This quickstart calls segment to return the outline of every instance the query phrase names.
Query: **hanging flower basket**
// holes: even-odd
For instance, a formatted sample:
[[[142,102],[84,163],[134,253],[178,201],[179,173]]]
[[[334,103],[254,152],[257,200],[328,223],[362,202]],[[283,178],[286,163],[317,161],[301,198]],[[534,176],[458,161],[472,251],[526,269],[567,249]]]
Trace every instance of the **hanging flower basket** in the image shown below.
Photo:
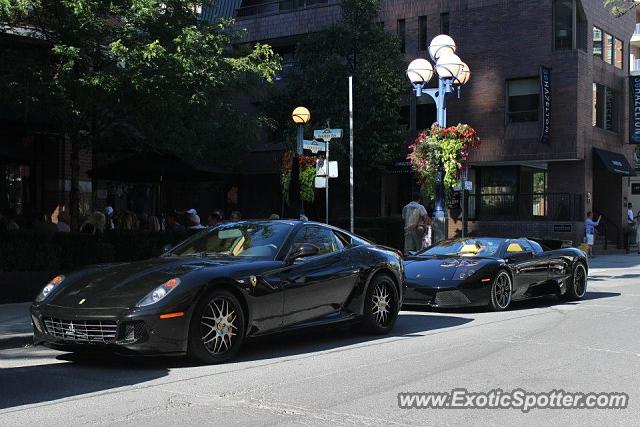
[[[312,156],[299,155],[300,179],[300,196],[303,202],[313,202],[315,197],[314,184],[315,186],[316,162],[316,158]],[[295,153],[291,151],[286,151],[283,156],[281,168],[281,179],[282,193],[286,203],[289,204],[289,195],[291,176],[292,165],[295,157]]]
[[[480,146],[480,140],[475,130],[468,125],[464,124],[443,128],[434,123],[430,129],[421,132],[410,147],[410,152],[407,158],[410,162],[413,170],[417,175],[426,196],[431,197],[435,196],[435,188],[436,174],[439,164],[443,166],[445,188],[453,188],[459,180],[460,173],[466,164],[470,151]]]

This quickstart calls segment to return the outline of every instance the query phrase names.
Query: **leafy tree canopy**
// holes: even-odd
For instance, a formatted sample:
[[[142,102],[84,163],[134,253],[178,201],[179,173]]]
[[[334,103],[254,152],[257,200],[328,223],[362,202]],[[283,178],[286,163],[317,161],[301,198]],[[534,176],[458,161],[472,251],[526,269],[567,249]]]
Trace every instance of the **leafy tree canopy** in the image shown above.
[[[279,59],[267,44],[232,49],[242,36],[230,29],[231,21],[208,23],[200,21],[196,11],[203,1],[169,0],[0,0],[0,32],[29,32],[31,37],[44,41],[51,47],[51,56],[31,76],[34,81],[45,82],[46,89],[41,98],[57,106],[50,111],[66,133],[81,135],[80,140],[91,141],[97,149],[102,142],[111,149],[124,146],[141,150],[167,151],[198,156],[215,157],[222,154],[227,158],[252,139],[257,119],[243,116],[236,111],[232,101],[240,91],[253,88],[261,81],[271,81],[279,68]]]
[[[625,14],[634,9],[639,5],[640,5],[640,1],[636,0],[603,0],[605,6],[609,8],[613,14],[620,16]]]
[[[311,121],[306,132],[308,136],[312,129],[324,128],[328,119],[332,127],[345,129],[343,141],[331,145],[331,158],[342,160],[341,167],[347,166],[349,117],[348,104],[348,76],[353,76],[354,88],[354,161],[358,176],[355,185],[376,184],[366,178],[379,174],[380,169],[390,161],[406,154],[406,126],[400,125],[400,102],[403,95],[409,91],[404,74],[405,67],[396,36],[385,31],[378,21],[379,0],[342,0],[342,21],[302,39],[295,52],[294,64],[284,75],[285,85],[276,87],[266,97],[263,107],[273,120],[276,140],[284,142],[292,150],[295,144],[295,134],[291,120],[291,112],[298,104],[307,107],[311,113]]]

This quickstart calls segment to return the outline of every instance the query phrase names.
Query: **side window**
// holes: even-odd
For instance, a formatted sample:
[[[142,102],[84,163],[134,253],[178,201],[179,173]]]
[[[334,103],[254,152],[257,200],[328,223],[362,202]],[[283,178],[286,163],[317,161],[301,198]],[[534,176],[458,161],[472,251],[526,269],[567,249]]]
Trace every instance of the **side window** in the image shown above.
[[[508,244],[506,251],[508,254],[512,254],[517,253],[524,252],[524,250],[521,245],[517,242],[512,242]]]
[[[518,241],[518,242],[521,246],[522,247],[524,252],[528,252],[535,253],[534,249],[528,241]]]
[[[294,249],[302,243],[307,243],[315,245],[319,250],[319,255],[322,255],[342,250],[343,246],[332,230],[321,227],[313,226],[304,226],[298,233],[294,239],[293,246]]]

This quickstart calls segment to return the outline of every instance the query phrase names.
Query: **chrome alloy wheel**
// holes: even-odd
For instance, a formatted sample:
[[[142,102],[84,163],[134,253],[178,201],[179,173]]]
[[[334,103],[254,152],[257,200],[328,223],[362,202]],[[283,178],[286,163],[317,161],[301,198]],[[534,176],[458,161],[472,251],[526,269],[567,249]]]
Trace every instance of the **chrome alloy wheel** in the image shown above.
[[[585,268],[582,264],[578,264],[575,269],[573,277],[573,284],[575,293],[577,298],[582,298],[586,292],[587,284],[587,276]]]
[[[391,315],[390,311],[392,307],[392,298],[388,283],[384,281],[377,284],[372,295],[372,311],[374,319],[379,326],[385,326]]]
[[[495,284],[493,289],[494,295],[494,299],[498,308],[502,309],[506,309],[509,305],[511,300],[512,288],[511,279],[507,272],[502,271],[498,275],[495,280]]]
[[[230,349],[232,345],[232,341],[237,332],[238,327],[235,323],[237,318],[235,306],[226,298],[216,297],[208,303],[201,318],[201,338],[204,345],[208,352],[214,355],[218,355],[224,353]]]

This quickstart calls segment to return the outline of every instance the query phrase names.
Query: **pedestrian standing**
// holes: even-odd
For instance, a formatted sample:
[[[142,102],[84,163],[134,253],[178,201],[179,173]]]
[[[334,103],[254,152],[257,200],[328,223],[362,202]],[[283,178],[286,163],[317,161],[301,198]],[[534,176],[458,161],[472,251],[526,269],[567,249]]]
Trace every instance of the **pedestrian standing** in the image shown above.
[[[61,211],[58,213],[57,220],[57,232],[64,232],[62,233],[70,232],[70,221],[69,214],[65,211]]]
[[[402,211],[402,217],[404,221],[404,254],[407,255],[411,252],[419,251],[422,247],[422,237],[424,234],[424,228],[421,234],[420,226],[424,227],[424,225],[425,221],[428,216],[426,209],[420,202],[421,197],[420,193],[415,193],[413,196],[413,200],[404,207]]]
[[[112,206],[107,206],[104,208],[105,222],[105,230],[110,231],[111,231],[115,230],[114,217],[114,210]]]
[[[593,221],[592,217],[592,213],[593,212],[589,211],[585,220],[585,242],[588,246],[588,255],[593,257],[593,250],[595,231],[595,227],[598,226],[602,216],[600,215],[597,221]]]
[[[196,210],[194,209],[190,209],[186,211],[187,217],[186,216],[187,224],[187,229],[200,229],[205,228],[201,223],[200,217],[198,215]]]
[[[635,231],[635,216],[632,207],[632,203],[628,203],[627,208],[626,221],[626,225],[624,231],[624,247],[627,254],[630,253],[630,244],[631,236]]]

